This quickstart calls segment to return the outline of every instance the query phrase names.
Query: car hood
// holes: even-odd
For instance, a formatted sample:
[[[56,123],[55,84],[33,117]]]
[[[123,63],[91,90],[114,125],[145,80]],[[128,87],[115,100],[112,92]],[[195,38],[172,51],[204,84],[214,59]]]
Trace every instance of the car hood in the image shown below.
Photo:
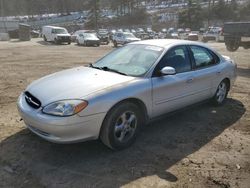
[[[127,40],[132,41],[138,41],[142,40],[138,38],[134,38],[130,37],[132,38],[127,38]]]
[[[35,81],[27,87],[27,91],[28,91],[34,96],[40,100],[43,106],[55,101],[67,99],[83,99],[89,95],[94,94],[94,93],[119,84],[123,84],[126,82],[132,81],[135,77],[126,76],[111,72],[96,69],[88,67],[79,67],[77,68],[70,69],[52,74]]]
[[[72,35],[68,34],[56,34],[57,36],[66,37],[70,37]]]

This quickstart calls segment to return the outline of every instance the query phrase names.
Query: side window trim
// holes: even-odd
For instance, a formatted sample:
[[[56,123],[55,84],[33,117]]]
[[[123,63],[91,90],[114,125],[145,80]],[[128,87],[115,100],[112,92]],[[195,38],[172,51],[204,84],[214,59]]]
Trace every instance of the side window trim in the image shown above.
[[[204,47],[197,45],[188,45],[188,49],[190,54],[189,54],[192,61],[192,70],[199,70],[204,69],[209,67],[214,66],[218,64],[219,64],[220,60],[220,58],[214,53],[210,50]],[[206,66],[200,67],[197,68],[196,65],[194,56],[191,48],[192,46],[197,47],[203,49],[213,57],[214,60],[215,58],[216,62],[215,64],[211,64]]]

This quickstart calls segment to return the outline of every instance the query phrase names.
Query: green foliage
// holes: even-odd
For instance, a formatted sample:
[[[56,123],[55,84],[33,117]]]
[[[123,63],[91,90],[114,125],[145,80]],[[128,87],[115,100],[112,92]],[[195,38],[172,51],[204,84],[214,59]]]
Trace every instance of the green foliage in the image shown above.
[[[245,6],[239,7],[239,14],[240,20],[248,20],[249,22],[250,18],[250,0],[249,0],[247,4]]]
[[[179,27],[184,28],[198,29],[201,27],[202,27],[203,16],[204,16],[200,5],[199,3],[195,1],[189,0],[187,9],[184,9],[180,11],[178,17],[179,15],[179,24],[178,22]]]
[[[90,29],[94,29],[97,30],[98,28],[98,22],[100,18],[99,14],[100,10],[100,0],[93,0],[89,1],[86,5],[87,6],[89,10],[88,21],[85,26]]]

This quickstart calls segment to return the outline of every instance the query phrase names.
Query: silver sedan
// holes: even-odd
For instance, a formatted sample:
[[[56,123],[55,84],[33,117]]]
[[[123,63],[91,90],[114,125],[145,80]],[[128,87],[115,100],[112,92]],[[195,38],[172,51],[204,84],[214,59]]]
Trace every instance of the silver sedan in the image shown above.
[[[224,102],[231,87],[236,77],[236,65],[229,57],[223,56],[212,49],[200,43],[188,41],[159,39],[135,42],[126,45],[113,51],[93,64],[91,64],[87,67],[79,67],[52,74],[33,82],[27,88],[20,96],[17,104],[20,115],[29,129],[39,136],[49,141],[59,143],[69,143],[100,138],[104,144],[113,149],[122,149],[127,147],[134,142],[143,124],[156,117],[179,109],[210,98],[216,105],[220,105]]]

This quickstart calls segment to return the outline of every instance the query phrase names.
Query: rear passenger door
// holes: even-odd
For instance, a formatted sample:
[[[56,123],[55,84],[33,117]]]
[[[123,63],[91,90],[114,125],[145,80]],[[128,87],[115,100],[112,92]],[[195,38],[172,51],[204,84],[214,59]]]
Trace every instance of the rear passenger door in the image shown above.
[[[219,62],[219,59],[213,52],[206,48],[200,46],[190,45],[189,47],[193,65],[194,83],[198,89],[197,92],[197,97],[201,100],[208,99],[206,98],[212,97],[213,93],[212,92],[213,81],[216,77],[216,76],[220,74],[220,70],[219,66],[217,66]]]

